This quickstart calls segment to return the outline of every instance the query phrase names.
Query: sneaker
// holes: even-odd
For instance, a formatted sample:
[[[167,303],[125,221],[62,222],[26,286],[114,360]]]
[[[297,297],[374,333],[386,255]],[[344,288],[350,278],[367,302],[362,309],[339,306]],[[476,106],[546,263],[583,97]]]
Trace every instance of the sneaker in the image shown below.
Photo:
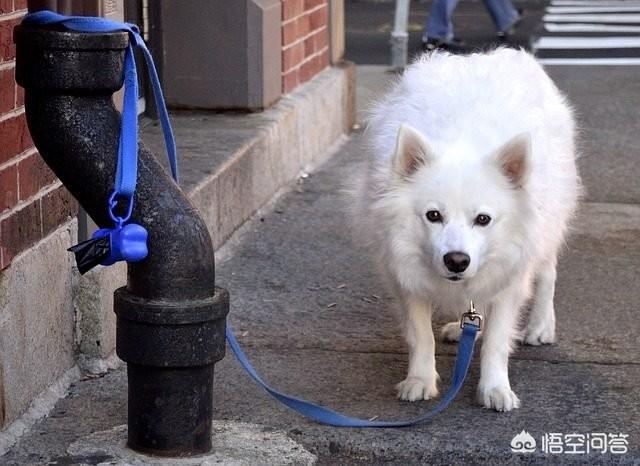
[[[465,43],[460,39],[455,37],[449,42],[439,38],[432,38],[428,39],[422,43],[422,50],[425,52],[431,52],[437,50],[445,50],[449,51],[453,49],[464,47]]]

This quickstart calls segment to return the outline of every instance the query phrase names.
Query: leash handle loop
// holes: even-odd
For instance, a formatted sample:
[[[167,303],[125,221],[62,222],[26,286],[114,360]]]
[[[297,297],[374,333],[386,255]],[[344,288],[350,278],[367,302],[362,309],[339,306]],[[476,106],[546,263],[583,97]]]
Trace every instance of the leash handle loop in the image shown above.
[[[137,180],[138,140],[138,79],[133,49],[134,45],[141,50],[149,72],[156,104],[158,110],[173,180],[178,181],[178,167],[176,146],[158,76],[152,57],[136,25],[128,23],[122,23],[99,17],[67,16],[46,10],[27,14],[23,20],[23,24],[61,24],[71,30],[79,32],[94,32],[101,33],[123,31],[128,33],[130,41],[125,51],[124,70],[124,95],[122,117],[114,189],[109,202],[109,214],[116,224],[128,221],[133,209],[133,201]],[[126,215],[122,217],[116,216],[114,209],[117,204],[116,199],[127,199]]]

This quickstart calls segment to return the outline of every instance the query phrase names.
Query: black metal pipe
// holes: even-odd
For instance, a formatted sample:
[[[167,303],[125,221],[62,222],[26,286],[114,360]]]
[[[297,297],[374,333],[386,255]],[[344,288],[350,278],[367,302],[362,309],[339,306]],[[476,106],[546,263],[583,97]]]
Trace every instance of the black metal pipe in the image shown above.
[[[214,364],[224,356],[225,346],[224,326],[228,307],[228,294],[215,286],[213,249],[206,225],[194,207],[150,152],[140,143],[138,180],[132,221],[145,227],[149,234],[149,256],[141,262],[128,265],[128,284],[115,292],[115,311],[117,315],[117,353],[128,365],[129,398],[128,415],[128,445],[135,450],[165,456],[187,456],[205,453],[211,449],[212,391]],[[17,26],[13,35],[16,46],[16,80],[25,90],[26,117],[33,140],[42,158],[100,227],[112,227],[107,210],[107,200],[113,188],[121,116],[112,103],[112,94],[122,87],[124,54],[128,41],[127,33],[77,33],[53,26]]]

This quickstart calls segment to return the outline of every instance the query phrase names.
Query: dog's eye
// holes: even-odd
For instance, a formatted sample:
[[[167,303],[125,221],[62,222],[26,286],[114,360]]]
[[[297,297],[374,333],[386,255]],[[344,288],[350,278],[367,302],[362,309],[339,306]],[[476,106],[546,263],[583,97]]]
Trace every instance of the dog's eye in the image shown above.
[[[480,214],[475,218],[475,223],[476,225],[485,226],[489,224],[491,220],[491,216],[484,214]]]
[[[440,222],[442,221],[442,217],[439,211],[435,210],[431,210],[426,213],[426,215],[427,219],[431,222],[433,223]]]

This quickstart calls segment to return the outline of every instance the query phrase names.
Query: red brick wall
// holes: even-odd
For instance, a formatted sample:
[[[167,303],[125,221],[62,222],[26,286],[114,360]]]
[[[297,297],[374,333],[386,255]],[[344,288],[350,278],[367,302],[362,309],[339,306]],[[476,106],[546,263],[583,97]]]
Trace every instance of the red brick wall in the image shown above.
[[[22,90],[14,81],[15,59],[15,49],[12,39],[13,27],[20,22],[21,18],[26,12],[26,0],[0,0],[0,271],[8,266],[14,257],[50,233],[71,216],[77,213],[77,204],[55,176],[44,163],[34,147],[28,131],[24,111],[24,98]]]
[[[282,49],[283,94],[291,91],[298,85],[307,81],[329,65],[329,9],[328,0],[282,0]]]

